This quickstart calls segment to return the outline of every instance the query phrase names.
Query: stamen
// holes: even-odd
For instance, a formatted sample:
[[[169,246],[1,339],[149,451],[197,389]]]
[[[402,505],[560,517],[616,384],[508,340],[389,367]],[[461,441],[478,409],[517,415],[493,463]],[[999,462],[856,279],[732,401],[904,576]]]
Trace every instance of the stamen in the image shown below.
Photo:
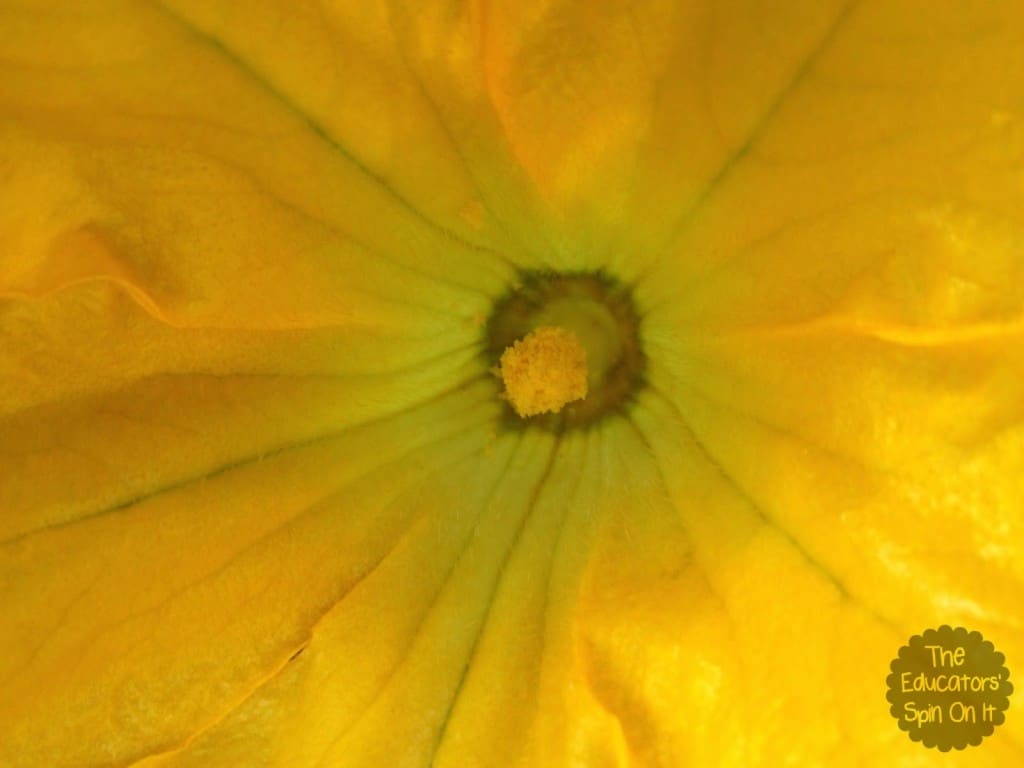
[[[498,371],[505,385],[505,395],[519,415],[524,418],[542,413],[557,413],[568,403],[586,398],[587,392],[587,366],[586,351],[574,334],[560,327],[546,326],[536,329],[506,349],[501,357]]]

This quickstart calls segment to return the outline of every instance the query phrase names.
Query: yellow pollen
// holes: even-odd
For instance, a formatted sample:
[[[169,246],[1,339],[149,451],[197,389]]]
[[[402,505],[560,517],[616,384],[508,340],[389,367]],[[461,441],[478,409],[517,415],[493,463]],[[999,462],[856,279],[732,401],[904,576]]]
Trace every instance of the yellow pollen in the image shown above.
[[[558,413],[567,403],[586,398],[587,392],[587,368],[586,351],[574,334],[560,327],[540,327],[504,350],[501,357],[498,372],[505,385],[505,395],[522,418],[546,412]]]

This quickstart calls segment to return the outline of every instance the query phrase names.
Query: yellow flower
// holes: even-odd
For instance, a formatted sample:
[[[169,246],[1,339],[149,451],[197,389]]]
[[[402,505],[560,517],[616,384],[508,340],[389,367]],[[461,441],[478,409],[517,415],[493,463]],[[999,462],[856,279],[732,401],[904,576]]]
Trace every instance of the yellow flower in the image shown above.
[[[945,623],[977,630],[1004,652],[1012,676],[1024,669],[1024,344],[1024,6],[1016,0],[522,2],[202,0],[0,0],[0,765],[21,767],[634,766],[1010,766],[1024,763],[1024,721],[1016,711],[979,746],[942,756],[910,741],[889,714],[884,688],[890,661],[910,635]],[[491,372],[503,350],[542,324],[575,332],[587,353],[588,395],[557,413],[518,418]]]

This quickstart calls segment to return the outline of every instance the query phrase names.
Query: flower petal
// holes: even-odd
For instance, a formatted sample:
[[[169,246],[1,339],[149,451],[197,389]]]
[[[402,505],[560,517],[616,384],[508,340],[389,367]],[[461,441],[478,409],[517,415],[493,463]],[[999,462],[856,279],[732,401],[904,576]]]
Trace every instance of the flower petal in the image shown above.
[[[419,530],[433,519],[430,509],[449,511],[462,491],[453,470],[484,449],[494,414],[492,386],[486,385],[470,411],[461,392],[404,415],[400,431],[390,418],[314,440],[285,452],[223,470],[202,480],[162,490],[146,499],[69,524],[35,531],[3,544],[5,631],[3,638],[2,753],[9,764],[95,764],[105,760],[121,763],[151,752],[172,749],[220,718],[281,668],[308,640],[313,626],[376,568],[410,529]],[[430,496],[421,495],[428,479]],[[438,431],[439,418],[450,425]]]
[[[301,102],[295,102],[216,38],[156,6],[111,3],[91,6],[76,14],[12,8],[4,11],[6,75],[0,96],[10,123],[4,128],[11,182],[5,186],[0,295],[42,295],[80,281],[104,279],[123,286],[153,314],[177,326],[280,327],[392,322],[404,303],[423,310],[473,314],[510,274],[502,258],[482,244],[472,243],[417,207],[343,147]]]

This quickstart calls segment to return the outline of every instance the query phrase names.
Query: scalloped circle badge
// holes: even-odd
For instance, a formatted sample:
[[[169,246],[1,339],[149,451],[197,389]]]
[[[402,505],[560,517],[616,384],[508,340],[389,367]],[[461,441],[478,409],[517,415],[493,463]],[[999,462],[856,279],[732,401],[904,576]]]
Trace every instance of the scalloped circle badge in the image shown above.
[[[891,713],[902,730],[906,731],[912,740],[944,752],[978,745],[1003,722],[1013,688],[1003,654],[978,632],[944,625],[913,636],[890,664],[891,671],[886,680]]]

